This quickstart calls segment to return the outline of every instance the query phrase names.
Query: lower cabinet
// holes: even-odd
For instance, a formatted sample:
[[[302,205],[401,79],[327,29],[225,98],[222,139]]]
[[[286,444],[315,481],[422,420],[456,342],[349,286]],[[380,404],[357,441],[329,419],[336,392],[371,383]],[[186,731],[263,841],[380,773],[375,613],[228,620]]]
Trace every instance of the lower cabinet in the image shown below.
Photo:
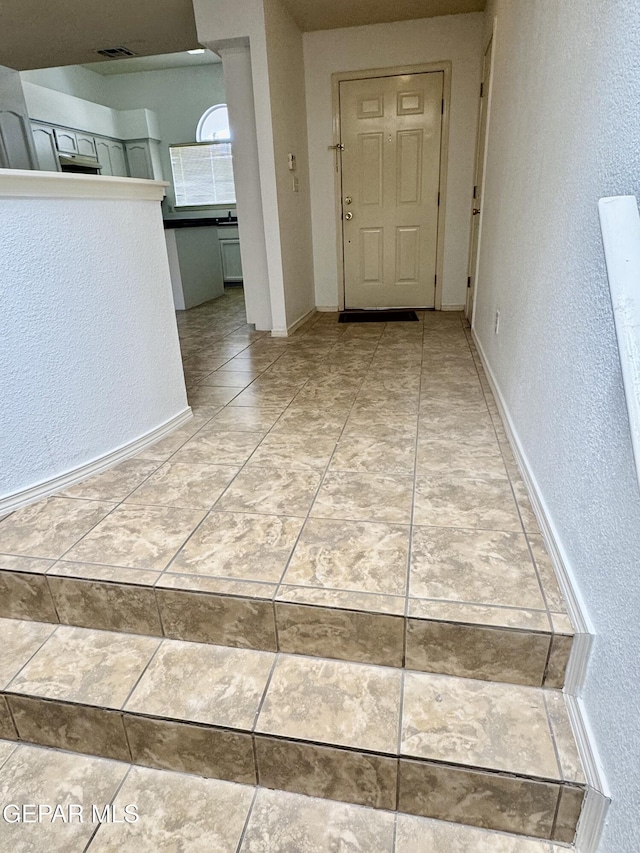
[[[226,236],[219,236],[219,241],[222,264],[223,278],[224,282],[235,283],[242,283],[243,279],[240,250],[240,242],[238,237]]]

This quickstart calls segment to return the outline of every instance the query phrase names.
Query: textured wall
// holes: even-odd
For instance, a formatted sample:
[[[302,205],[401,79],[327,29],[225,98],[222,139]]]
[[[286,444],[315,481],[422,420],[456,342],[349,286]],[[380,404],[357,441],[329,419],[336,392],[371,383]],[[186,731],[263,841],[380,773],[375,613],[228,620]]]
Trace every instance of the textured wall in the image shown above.
[[[618,194],[640,194],[640,148],[638,132],[638,104],[640,100],[640,26],[636,0],[565,2],[554,0],[498,0],[488,14],[497,13],[493,85],[475,327],[555,525],[596,636],[584,692],[585,705],[614,799],[600,849],[605,853],[637,853],[640,785],[640,505],[597,213],[598,198]],[[495,311],[501,311],[500,334],[494,334]]]
[[[468,268],[468,248],[473,180],[478,98],[481,75],[483,15],[478,13],[307,33],[304,42],[311,192],[316,305],[329,307],[338,305],[337,231],[335,210],[334,155],[328,148],[333,142],[333,117],[331,75],[335,72],[416,64],[452,60],[452,78],[445,228],[443,305],[461,305],[465,303]]]
[[[142,436],[182,412],[187,407],[159,202],[136,200],[48,199],[2,199],[0,189],[0,298],[3,331],[0,340],[0,497],[5,497],[93,461]]]

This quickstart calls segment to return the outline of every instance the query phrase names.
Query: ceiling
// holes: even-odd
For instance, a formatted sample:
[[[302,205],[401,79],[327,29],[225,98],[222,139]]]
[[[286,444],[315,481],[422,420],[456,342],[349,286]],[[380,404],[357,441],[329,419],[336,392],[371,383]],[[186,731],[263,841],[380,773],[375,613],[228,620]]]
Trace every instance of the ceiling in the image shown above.
[[[140,57],[153,56],[168,64],[166,56],[198,47],[192,0],[44,0],[0,0],[0,65],[21,70],[90,63],[98,73],[112,73],[92,65],[103,58],[96,53],[98,49],[124,46]],[[485,0],[282,0],[303,31],[326,29],[478,11],[484,8]],[[177,66],[164,64],[153,68]]]
[[[103,59],[95,51],[101,48],[124,46],[140,56],[167,54],[199,47],[196,32],[192,0],[59,0],[0,0],[0,64],[20,70],[89,63]]]
[[[283,2],[302,31],[322,30],[428,17],[482,11],[485,6],[485,0],[283,0]]]
[[[190,54],[183,52],[152,56],[148,56],[98,62],[83,65],[85,68],[105,76],[138,72],[159,70],[182,67],[191,67],[222,62],[219,56],[207,50],[202,54]]]

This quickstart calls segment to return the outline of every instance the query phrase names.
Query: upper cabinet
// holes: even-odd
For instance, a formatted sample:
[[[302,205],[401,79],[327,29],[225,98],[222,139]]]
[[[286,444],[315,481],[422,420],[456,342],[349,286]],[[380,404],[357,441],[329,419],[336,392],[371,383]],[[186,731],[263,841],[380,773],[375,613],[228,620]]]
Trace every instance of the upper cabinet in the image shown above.
[[[38,162],[40,169],[46,171],[60,171],[60,163],[56,144],[54,128],[36,123],[31,124],[32,134]]]
[[[163,180],[162,168],[160,163],[159,148],[158,143],[154,140],[150,139],[127,140],[125,143],[126,153],[129,166],[129,173],[131,177],[155,180]]]
[[[73,131],[61,128],[54,128],[54,133],[58,151],[64,154],[77,154],[78,152],[76,133]]]
[[[101,175],[120,176],[126,177],[129,176],[125,154],[124,143],[111,139],[96,137],[95,142],[97,156],[101,167]]]

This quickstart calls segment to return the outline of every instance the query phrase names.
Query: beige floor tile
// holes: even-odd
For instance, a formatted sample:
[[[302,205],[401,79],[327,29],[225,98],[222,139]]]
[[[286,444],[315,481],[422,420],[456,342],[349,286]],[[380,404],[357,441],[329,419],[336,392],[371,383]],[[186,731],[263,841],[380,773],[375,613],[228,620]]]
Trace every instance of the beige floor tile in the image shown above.
[[[266,436],[247,463],[247,467],[254,467],[281,468],[287,470],[324,470],[328,465],[336,445],[335,439],[321,434],[313,435],[286,433],[276,433],[272,432]]]
[[[532,631],[550,632],[550,621],[546,610],[530,610],[514,607],[473,604],[466,602],[460,602],[409,597],[407,615],[420,619],[474,625],[515,628]]]
[[[261,387],[257,388],[252,384],[235,397],[231,402],[230,407],[242,407],[246,406],[250,407],[265,406],[282,410],[286,409],[298,392],[299,386],[292,386],[288,389],[282,388]]]
[[[202,511],[170,507],[154,507],[120,506],[67,553],[67,559],[83,562],[92,562],[154,570],[163,570],[206,514]]]
[[[43,559],[0,554],[0,569],[4,569],[16,572],[22,572],[32,574],[44,574],[53,566],[55,561]]]
[[[542,692],[536,689],[440,675],[406,672],[404,684],[402,731],[401,747],[403,755],[423,758],[457,765],[489,769],[556,780],[560,777]]]
[[[331,471],[325,477],[311,511],[311,517],[377,521],[404,524],[410,524],[413,490],[413,478],[407,475],[393,474],[365,474]]]
[[[226,370],[221,368],[212,372],[207,372],[200,384],[209,386],[222,387],[237,389],[237,393],[249,385],[259,374],[254,371],[242,371]]]
[[[78,500],[56,497],[50,497],[14,512],[0,522],[0,551],[29,556],[56,559],[60,557],[113,509],[114,504],[95,501]]]
[[[378,613],[394,615],[403,615],[405,610],[405,595],[391,595],[359,592],[348,590],[327,589],[315,587],[291,585],[283,582],[279,585],[276,601],[315,605],[322,607],[352,610],[360,610],[370,613]]]
[[[283,583],[363,592],[402,595],[406,591],[409,527],[377,523],[319,519],[312,518],[307,521],[283,579]]]
[[[304,797],[299,795],[261,789],[256,799],[241,848],[239,853],[333,853],[337,851],[360,853],[393,853],[394,818],[392,814],[385,812],[373,812],[357,806],[328,800]]]
[[[536,565],[538,570],[543,587],[546,600],[549,606],[550,610],[558,612],[566,612],[566,604],[560,589],[553,565],[544,544],[543,536],[532,534],[528,534],[528,538]]]
[[[133,766],[113,803],[120,816],[126,805],[133,803],[137,805],[139,818],[135,823],[111,823],[101,825],[89,848],[90,853],[117,853],[129,849],[144,853],[156,853],[170,845],[175,848],[193,853],[229,853],[237,848],[252,803],[253,791],[250,787],[217,780],[202,778]]]
[[[125,634],[116,634],[76,627],[60,625],[53,634],[11,683],[10,690],[32,695],[115,708],[119,708],[125,700],[159,644],[159,639]]]
[[[204,430],[205,434],[219,430],[230,431],[265,433],[273,426],[281,415],[281,410],[263,407],[227,407],[222,410],[212,419]]]
[[[377,438],[395,441],[401,444],[408,442],[415,442],[417,433],[417,415],[403,412],[389,412],[356,410],[351,412],[344,429],[343,438],[355,436],[362,436],[370,438]]]
[[[201,465],[189,463],[169,462],[163,465],[127,498],[126,504],[157,505],[202,509],[209,509],[222,494],[239,470],[239,467],[219,465]]]
[[[410,589],[411,595],[432,599],[443,599],[544,610],[545,605],[524,534],[462,529],[415,527],[412,535]]]
[[[371,751],[396,754],[400,705],[401,672],[395,669],[288,655],[283,655],[278,658],[257,723],[255,732]]]
[[[330,470],[339,470],[351,472],[413,474],[415,463],[415,441],[404,439],[400,441],[396,438],[392,439],[354,435],[341,438],[331,461]]]
[[[133,458],[125,461],[103,473],[90,478],[69,488],[62,492],[60,496],[114,502],[118,502],[122,500],[128,495],[157,468],[157,463],[149,460]]]
[[[521,836],[509,835],[489,830],[409,815],[398,814],[395,853],[457,853],[550,853],[548,844],[543,841],[527,839]]]
[[[53,624],[34,622],[28,620],[6,619],[2,618],[0,622],[0,642],[3,652],[0,658],[0,687],[5,687],[11,680],[33,656],[54,631],[56,626]]]
[[[506,477],[505,465],[497,441],[493,438],[474,442],[467,436],[462,440],[434,437],[428,431],[422,430],[417,449],[417,470],[419,474],[432,474],[456,476]]]
[[[94,757],[76,755],[29,746],[19,746],[4,764],[0,778],[0,793],[3,803],[61,805],[66,815],[69,804],[81,805],[83,821],[73,820],[64,822],[59,818],[53,822],[52,815],[39,822],[18,823],[0,822],[0,848],[4,850],[23,851],[46,851],[50,853],[69,853],[76,850],[83,850],[95,829],[95,825],[91,820],[93,804],[101,808],[110,802],[127,771],[127,764]]]
[[[135,584],[143,586],[153,586],[160,576],[161,572],[124,567],[65,561],[57,561],[48,573],[54,576],[77,578],[83,578],[89,580],[100,580],[117,582],[125,584]]]
[[[164,641],[125,706],[127,711],[193,722],[199,722],[248,730],[252,728],[274,659],[272,653],[176,641]]]
[[[560,691],[546,690],[544,694],[551,727],[559,758],[563,779],[567,781],[579,784],[584,784],[586,779],[569,718],[564,696]]]
[[[270,515],[224,512],[212,512],[177,555],[171,566],[173,572],[278,582],[283,572],[301,529],[302,519]]]
[[[332,409],[321,411],[312,408],[300,407],[292,405],[281,417],[273,429],[274,433],[286,432],[298,434],[315,435],[321,434],[338,440],[347,419],[348,411],[344,409],[337,411]]]
[[[315,471],[291,471],[272,468],[245,468],[236,478],[218,503],[216,508],[223,511],[275,514],[294,516],[306,516],[320,484],[322,475]]]
[[[522,527],[508,479],[480,477],[458,477],[442,475],[421,475],[416,478],[414,524],[448,527],[493,529],[511,532],[520,532]]]
[[[243,465],[264,437],[264,432],[255,432],[228,430],[212,430],[200,432],[186,443],[175,455],[172,462],[181,462],[226,465]]]
[[[58,619],[49,590],[47,582],[43,574],[28,574],[22,571],[0,570],[0,616],[12,619],[26,619],[44,622],[57,623]]]

